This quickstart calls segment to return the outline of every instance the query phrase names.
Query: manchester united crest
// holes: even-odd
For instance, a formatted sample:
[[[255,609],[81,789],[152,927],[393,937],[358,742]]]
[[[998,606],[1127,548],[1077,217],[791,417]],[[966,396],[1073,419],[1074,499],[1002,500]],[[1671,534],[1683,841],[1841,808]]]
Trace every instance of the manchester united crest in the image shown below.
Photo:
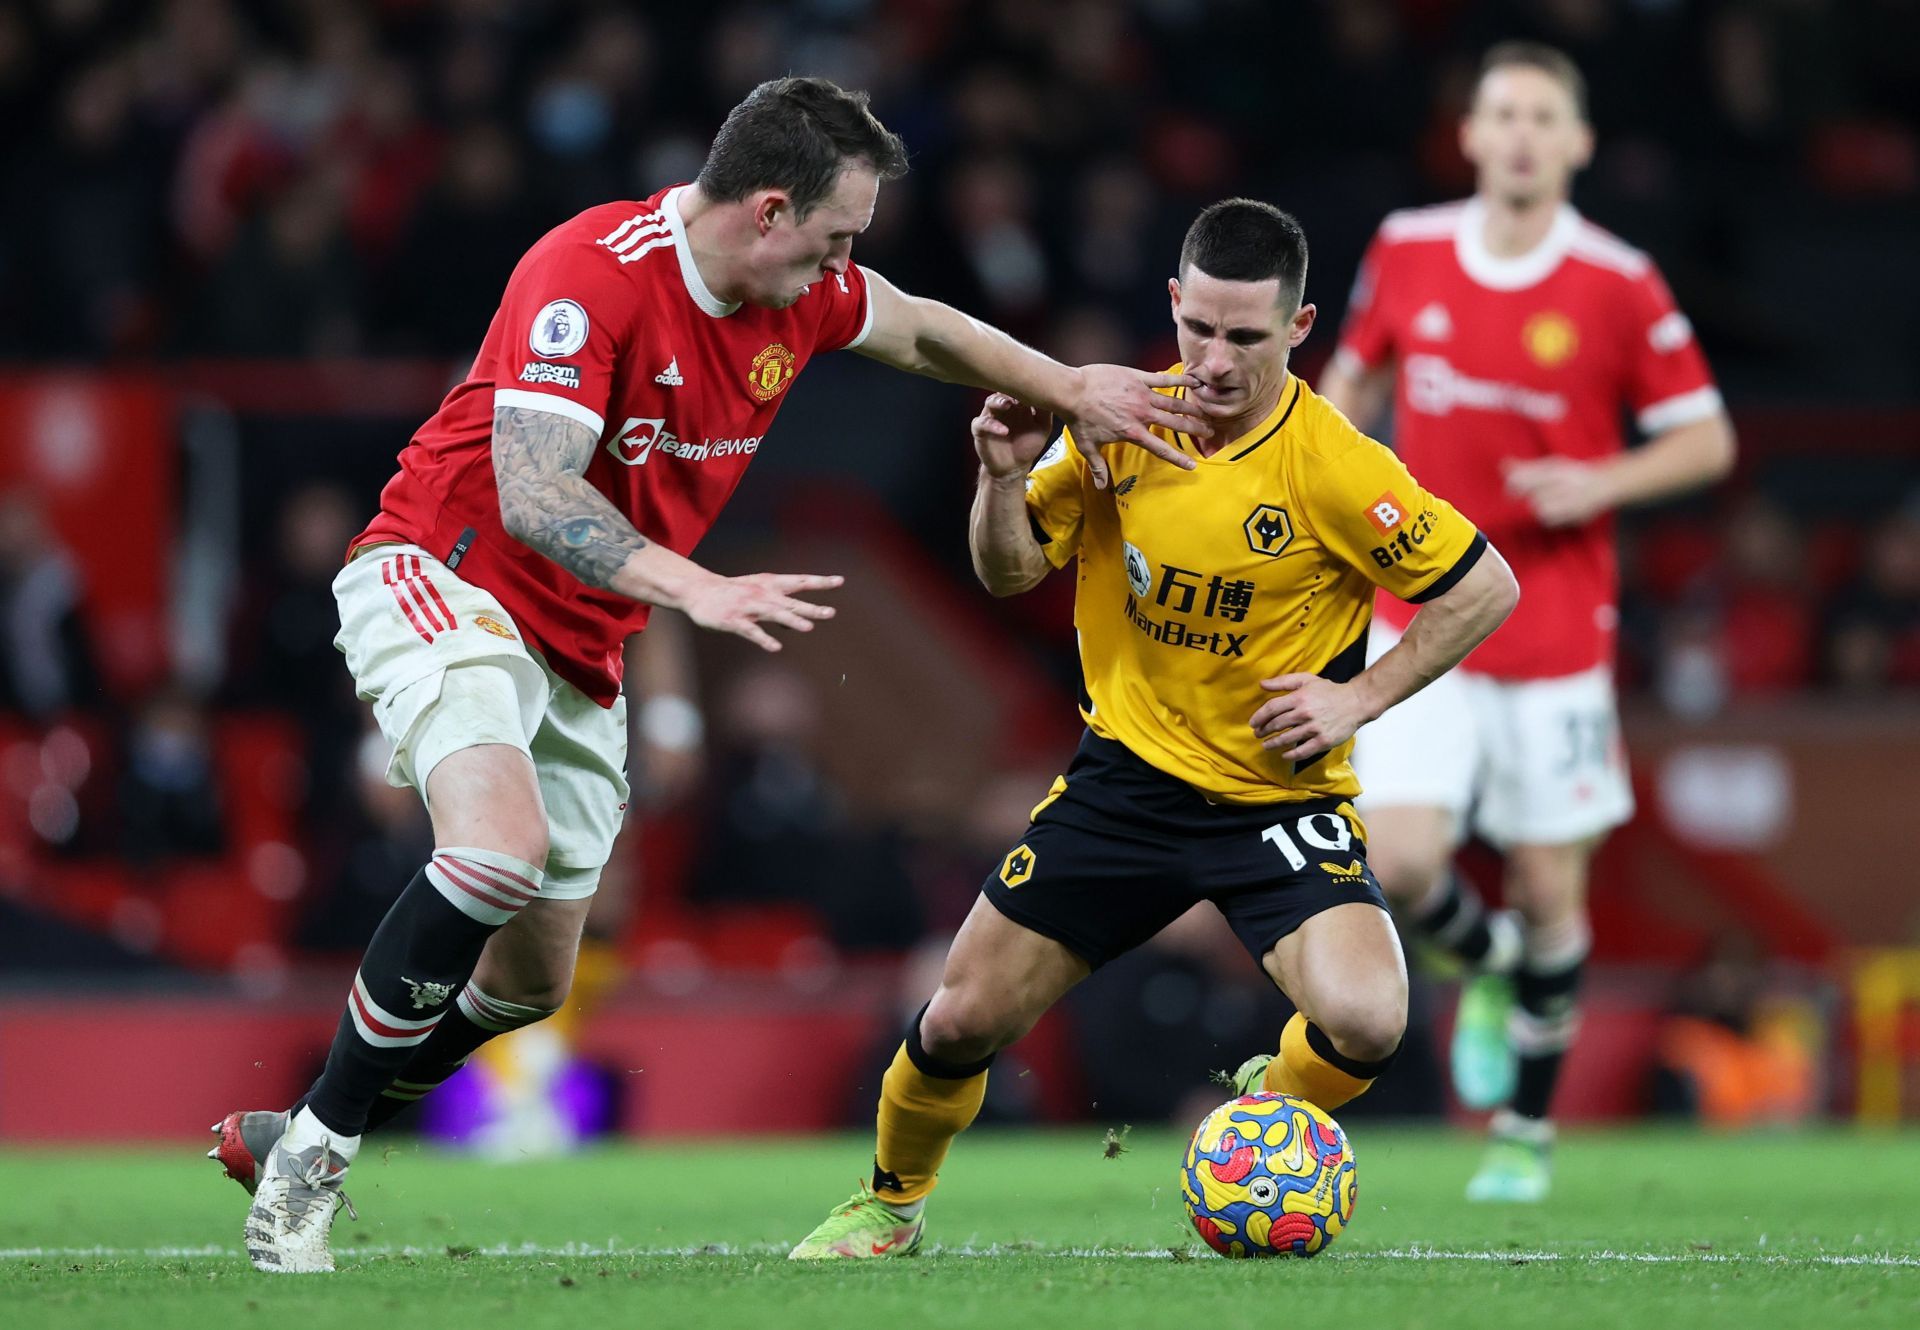
[[[772,343],[755,355],[750,364],[748,379],[749,388],[758,401],[770,401],[783,391],[796,373],[796,358],[793,352],[782,343]]]
[[[1522,330],[1522,341],[1533,360],[1544,369],[1556,368],[1572,358],[1578,348],[1579,340],[1576,328],[1567,316],[1556,311],[1548,310],[1535,315],[1527,321]]]

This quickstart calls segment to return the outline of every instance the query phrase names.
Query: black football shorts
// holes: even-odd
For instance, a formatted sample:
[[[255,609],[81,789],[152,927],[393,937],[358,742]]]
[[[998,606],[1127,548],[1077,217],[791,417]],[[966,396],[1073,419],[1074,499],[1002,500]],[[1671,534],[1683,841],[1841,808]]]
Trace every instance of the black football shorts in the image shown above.
[[[1150,766],[1121,744],[1088,733],[1048,801],[1037,809],[1026,835],[995,867],[982,890],[1008,919],[1065,945],[1095,968],[1142,944],[1201,900],[1213,902],[1256,961],[1311,916],[1337,905],[1363,901],[1385,910],[1387,904],[1367,863],[1364,843],[1339,796],[1257,806],[1211,803],[1191,786]]]

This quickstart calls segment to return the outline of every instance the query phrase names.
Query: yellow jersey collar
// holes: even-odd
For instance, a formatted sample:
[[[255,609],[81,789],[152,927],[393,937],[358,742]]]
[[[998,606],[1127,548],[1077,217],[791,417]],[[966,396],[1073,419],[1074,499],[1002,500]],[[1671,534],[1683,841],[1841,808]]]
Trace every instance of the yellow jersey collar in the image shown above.
[[[1273,410],[1261,422],[1209,456],[1201,456],[1196,441],[1185,433],[1176,432],[1175,441],[1180,447],[1194,453],[1199,464],[1238,462],[1274,438],[1286,424],[1302,396],[1304,385],[1300,377],[1289,370],[1279,400]],[[1171,374],[1185,373],[1183,362],[1166,371]],[[1187,389],[1179,388],[1175,394],[1184,400]]]

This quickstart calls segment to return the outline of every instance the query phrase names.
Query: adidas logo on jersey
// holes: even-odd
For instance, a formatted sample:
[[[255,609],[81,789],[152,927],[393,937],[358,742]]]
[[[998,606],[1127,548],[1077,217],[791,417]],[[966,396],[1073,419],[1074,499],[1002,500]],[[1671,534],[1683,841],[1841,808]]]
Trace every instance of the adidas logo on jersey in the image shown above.
[[[1453,336],[1453,327],[1449,313],[1443,305],[1435,302],[1427,305],[1417,313],[1413,322],[1413,331],[1420,338],[1431,341],[1447,341]]]
[[[667,368],[662,372],[654,376],[654,381],[658,384],[670,387],[676,387],[684,385],[684,378],[678,369],[677,356],[671,359]]]

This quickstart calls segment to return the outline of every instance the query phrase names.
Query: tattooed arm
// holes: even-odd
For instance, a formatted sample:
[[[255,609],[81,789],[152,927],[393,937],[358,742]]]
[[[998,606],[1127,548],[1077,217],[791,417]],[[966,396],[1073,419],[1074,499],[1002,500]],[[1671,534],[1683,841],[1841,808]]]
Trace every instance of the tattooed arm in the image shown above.
[[[492,454],[503,525],[508,534],[562,566],[588,586],[685,612],[698,626],[742,636],[769,651],[781,647],[760,625],[764,620],[802,632],[834,614],[832,608],[794,598],[794,593],[835,588],[844,580],[837,576],[758,574],[730,578],[720,576],[644,537],[584,475],[599,442],[589,429],[571,418],[545,411],[499,405],[494,412]]]
[[[583,475],[598,442],[585,425],[559,414],[516,407],[495,408],[492,447],[503,525],[509,534],[566,568],[589,587],[614,590],[651,603],[668,603],[658,594],[644,594],[638,585],[614,585],[629,557],[651,545]]]

